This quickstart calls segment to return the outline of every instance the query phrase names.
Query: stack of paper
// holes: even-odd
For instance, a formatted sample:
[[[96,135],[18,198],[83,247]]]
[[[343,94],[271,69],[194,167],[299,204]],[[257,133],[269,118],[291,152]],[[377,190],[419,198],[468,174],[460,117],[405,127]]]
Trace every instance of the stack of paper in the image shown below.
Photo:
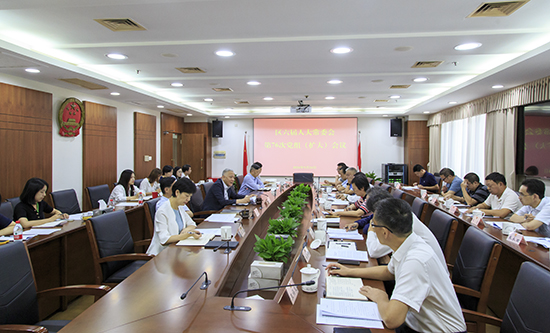
[[[327,231],[329,238],[334,239],[342,239],[359,240],[363,240],[363,236],[356,231],[346,231],[346,229],[332,228],[328,228]]]
[[[211,215],[205,219],[205,221],[210,222],[230,223],[232,223],[238,221],[238,217],[232,214],[213,214]]]
[[[365,301],[369,299],[367,297],[359,293],[359,289],[363,287],[362,278],[357,278],[339,277],[333,275],[326,277],[326,298],[333,298],[353,300],[360,300]]]
[[[524,238],[527,242],[531,242],[542,246],[548,249],[549,247],[550,249],[550,238],[540,237],[528,236],[524,236]]]
[[[486,223],[498,229],[502,229],[503,227],[503,223],[506,223],[504,222],[490,222]],[[514,226],[516,229],[517,230],[527,230],[519,223]]]
[[[195,231],[197,231],[201,233],[202,234],[214,234],[217,236],[221,236],[221,228],[196,228]]]
[[[57,220],[55,221],[32,227],[32,229],[43,228],[52,228],[62,226],[60,225],[68,220]],[[58,228],[56,231],[59,230]]]
[[[355,242],[335,241],[329,241],[328,246],[328,248],[340,249],[355,250],[353,251],[357,250]]]
[[[329,247],[326,251],[326,259],[347,260],[352,260],[368,262],[368,255],[366,251],[359,251],[352,249],[341,248]]]
[[[347,200],[343,200],[337,199],[335,200],[333,200],[332,205],[347,205],[345,206],[349,205],[349,202]]]
[[[402,189],[405,190],[411,190],[418,189],[418,187],[416,186],[402,186]]]
[[[206,245],[209,241],[215,237],[215,235],[213,234],[202,234],[200,238],[198,239],[193,238],[195,237],[190,237],[184,240],[182,240],[176,243],[177,246],[202,246]]]
[[[369,302],[330,299],[321,299],[321,302],[318,306],[320,309],[323,316],[337,317],[353,319],[358,319],[378,321],[381,322],[382,320],[376,303],[368,301]]]

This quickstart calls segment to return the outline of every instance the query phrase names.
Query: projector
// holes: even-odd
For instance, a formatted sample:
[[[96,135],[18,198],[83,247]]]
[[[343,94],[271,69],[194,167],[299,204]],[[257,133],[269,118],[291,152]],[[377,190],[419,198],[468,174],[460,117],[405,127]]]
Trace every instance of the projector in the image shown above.
[[[290,111],[292,113],[311,113],[311,106],[309,105],[299,105],[297,106],[291,106]]]

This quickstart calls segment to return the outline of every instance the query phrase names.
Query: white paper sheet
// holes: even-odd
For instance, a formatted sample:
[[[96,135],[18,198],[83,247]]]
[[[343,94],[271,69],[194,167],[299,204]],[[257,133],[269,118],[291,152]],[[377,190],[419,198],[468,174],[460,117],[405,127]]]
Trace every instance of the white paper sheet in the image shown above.
[[[221,228],[196,228],[195,231],[198,231],[202,233],[203,234],[214,234],[217,236],[221,236]]]
[[[504,222],[492,221],[494,222],[488,222],[486,223],[496,228],[501,229],[503,228],[503,224]],[[515,226],[516,230],[526,230],[521,224],[517,223]]]
[[[205,221],[210,222],[230,223],[232,223],[238,221],[238,217],[235,216],[237,215],[227,214],[213,214],[211,215],[205,219]]]
[[[46,228],[42,228],[36,229],[34,226],[32,229],[28,231],[29,234],[38,235],[48,235],[60,230],[62,229],[56,228],[52,228],[48,229]]]
[[[317,309],[316,324],[323,325],[345,326],[370,328],[383,329],[382,321],[372,320],[365,320],[345,318],[329,316],[324,316],[321,314],[321,310],[318,305]]]
[[[334,298],[352,300],[368,301],[367,297],[359,293],[359,289],[363,286],[362,278],[358,278],[342,277],[331,275],[326,278],[326,298]]]
[[[342,248],[329,247],[326,251],[326,259],[335,259],[352,260],[368,262],[368,255],[366,251],[359,251]]]
[[[60,226],[60,224],[67,221],[68,220],[56,220],[56,221],[45,223],[41,225],[32,227],[33,229],[40,228],[50,228]]]
[[[337,241],[329,241],[328,244],[328,248],[342,249],[353,250],[357,250],[355,242]]]
[[[137,206],[140,204],[137,202],[122,202],[117,204],[116,203],[116,207],[128,207]]]
[[[524,236],[524,238],[527,242],[531,242],[542,246],[546,248],[550,248],[550,238],[540,237],[528,236]]]
[[[369,301],[366,302],[362,301],[340,300],[322,298],[318,307],[320,307],[323,315],[326,316],[340,317],[345,318],[375,320],[380,321],[382,320],[376,303]]]
[[[363,236],[356,231],[349,231],[349,232],[344,229],[334,228],[328,228],[327,231],[329,238],[334,239],[344,239],[359,240],[363,240]]]

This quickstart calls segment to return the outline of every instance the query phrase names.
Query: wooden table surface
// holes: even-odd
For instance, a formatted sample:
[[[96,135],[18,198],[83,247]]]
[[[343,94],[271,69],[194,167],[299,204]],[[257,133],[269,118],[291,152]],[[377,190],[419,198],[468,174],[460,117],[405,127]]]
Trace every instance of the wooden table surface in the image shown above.
[[[255,242],[254,234],[265,236],[269,218],[278,216],[278,207],[288,194],[288,190],[276,198],[267,193],[273,203],[263,208],[260,216],[255,216],[253,220],[242,220],[246,234],[242,239],[237,236],[240,245],[228,255],[200,247],[180,247],[171,245],[103,297],[70,323],[61,332],[195,332],[232,332],[239,331],[262,332],[332,332],[333,326],[316,325],[316,306],[323,294],[325,274],[320,275],[318,292],[310,294],[300,291],[296,303],[292,305],[283,288],[272,294],[275,299],[257,300],[238,298],[234,304],[251,306],[252,310],[248,312],[225,311],[222,307],[231,304],[231,295],[247,286],[246,280],[251,262],[258,258],[252,249]],[[282,284],[287,283],[303,243],[311,241],[307,236],[311,215],[311,202],[305,210],[305,214]],[[200,282],[191,290],[184,301],[179,296],[188,289],[204,270],[212,282],[207,290],[199,290]],[[324,247],[311,251],[312,256],[310,262],[315,267],[324,270]],[[198,227],[203,228],[231,225],[235,235],[238,225],[204,222]],[[301,282],[299,269],[305,265],[304,259],[299,259],[293,278],[295,283]],[[364,283],[383,289],[383,284],[379,281],[364,280]],[[360,241],[356,243],[359,249],[365,249],[365,241]],[[367,265],[376,265],[376,260],[371,260]],[[376,332],[393,332],[390,330],[372,330]],[[347,222],[342,218],[342,224]],[[250,206],[251,211],[256,207]],[[248,296],[243,292],[242,297]]]

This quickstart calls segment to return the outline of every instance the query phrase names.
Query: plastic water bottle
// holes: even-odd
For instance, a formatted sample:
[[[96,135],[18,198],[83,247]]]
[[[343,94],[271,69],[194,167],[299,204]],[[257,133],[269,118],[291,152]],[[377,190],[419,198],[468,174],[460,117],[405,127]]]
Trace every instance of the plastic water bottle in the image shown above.
[[[139,205],[143,205],[144,201],[143,196],[143,192],[140,191],[139,194],[139,198],[138,203]]]
[[[109,201],[109,205],[107,206],[112,207],[114,208],[115,207],[115,203],[113,198],[110,198]]]
[[[18,220],[17,222],[16,220],[16,225],[14,226],[13,231],[14,241],[22,241],[23,237],[23,228]]]

